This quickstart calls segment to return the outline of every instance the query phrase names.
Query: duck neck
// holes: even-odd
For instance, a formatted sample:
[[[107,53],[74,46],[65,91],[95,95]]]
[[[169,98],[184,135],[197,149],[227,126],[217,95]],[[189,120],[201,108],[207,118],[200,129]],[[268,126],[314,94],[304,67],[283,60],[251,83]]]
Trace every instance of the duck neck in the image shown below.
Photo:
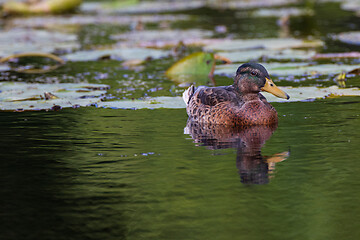
[[[259,93],[257,92],[253,92],[255,93],[245,93],[247,94],[242,93],[242,99],[245,101],[250,101],[259,100]]]
[[[245,101],[249,101],[254,100],[259,98],[260,87],[255,84],[254,83],[252,79],[248,79],[240,76],[235,78],[233,86],[236,91],[240,94]]]

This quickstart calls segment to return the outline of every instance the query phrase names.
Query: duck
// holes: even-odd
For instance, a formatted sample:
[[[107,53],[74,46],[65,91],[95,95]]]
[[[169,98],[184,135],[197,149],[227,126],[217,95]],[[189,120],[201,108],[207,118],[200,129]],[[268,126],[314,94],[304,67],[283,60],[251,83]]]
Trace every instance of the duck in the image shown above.
[[[272,106],[259,91],[266,91],[280,98],[289,99],[289,95],[275,85],[264,66],[258,63],[253,62],[245,63],[238,67],[233,85],[215,87],[199,86],[197,88],[193,85],[183,92],[183,99],[186,105],[186,110],[189,117],[188,121],[200,122],[200,123],[221,125],[236,126],[265,125],[271,125],[279,123],[276,109]]]

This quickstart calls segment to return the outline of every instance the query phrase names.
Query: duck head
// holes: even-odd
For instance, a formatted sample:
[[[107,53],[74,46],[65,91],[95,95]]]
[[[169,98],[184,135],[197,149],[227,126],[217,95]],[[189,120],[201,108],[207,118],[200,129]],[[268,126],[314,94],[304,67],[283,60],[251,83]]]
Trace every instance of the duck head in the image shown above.
[[[244,94],[257,93],[261,91],[265,91],[271,93],[276,96],[280,98],[289,99],[289,95],[277,87],[270,78],[268,73],[266,69],[260,64],[256,63],[245,63],[238,68],[236,74],[233,85],[240,93]]]

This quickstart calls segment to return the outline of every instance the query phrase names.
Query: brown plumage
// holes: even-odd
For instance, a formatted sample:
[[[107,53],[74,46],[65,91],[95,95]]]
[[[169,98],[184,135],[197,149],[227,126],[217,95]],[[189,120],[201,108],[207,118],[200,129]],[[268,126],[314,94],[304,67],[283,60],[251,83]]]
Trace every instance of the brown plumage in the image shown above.
[[[270,92],[279,97],[289,99],[288,95],[278,88],[275,85],[271,80],[267,71],[262,65],[255,63],[247,63],[240,66],[237,70],[233,85],[218,87],[209,87],[201,86],[196,89],[192,86],[184,92],[183,96],[184,100],[187,105],[187,112],[191,121],[206,123],[228,125],[267,125],[276,124],[278,120],[277,113],[274,107],[269,104],[264,96],[259,92],[262,90]]]

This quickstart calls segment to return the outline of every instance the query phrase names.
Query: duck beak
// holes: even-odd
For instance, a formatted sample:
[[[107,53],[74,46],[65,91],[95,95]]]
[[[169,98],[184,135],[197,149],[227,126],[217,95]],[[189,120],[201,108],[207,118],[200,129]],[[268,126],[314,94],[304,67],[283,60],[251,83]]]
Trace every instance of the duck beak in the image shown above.
[[[280,98],[283,98],[288,100],[290,97],[290,96],[276,86],[271,79],[267,78],[265,78],[266,80],[266,82],[264,86],[261,90],[271,93],[276,96]]]

